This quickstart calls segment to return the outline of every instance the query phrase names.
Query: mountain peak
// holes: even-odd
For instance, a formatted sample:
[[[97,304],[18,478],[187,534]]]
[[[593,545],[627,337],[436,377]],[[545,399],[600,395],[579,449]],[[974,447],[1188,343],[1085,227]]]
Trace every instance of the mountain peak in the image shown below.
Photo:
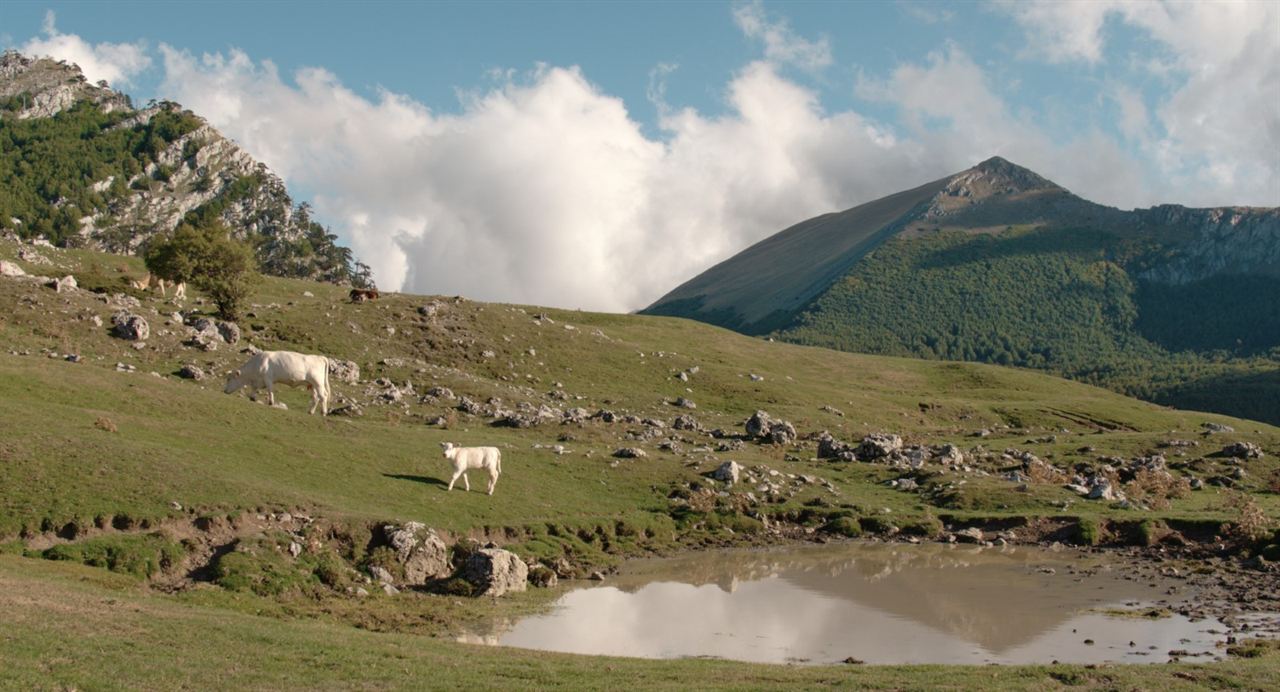
[[[1003,194],[1015,194],[1047,190],[1052,191],[1065,191],[1063,188],[1032,171],[998,156],[994,156],[952,177],[943,193],[956,196],[984,198],[989,196]],[[970,194],[959,194],[966,191]]]

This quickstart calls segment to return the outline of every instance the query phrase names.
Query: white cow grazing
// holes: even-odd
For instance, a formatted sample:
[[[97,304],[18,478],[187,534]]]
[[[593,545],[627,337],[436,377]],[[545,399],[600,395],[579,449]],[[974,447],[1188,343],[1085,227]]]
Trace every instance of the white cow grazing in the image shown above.
[[[231,393],[248,386],[255,401],[258,388],[268,392],[268,404],[275,406],[273,385],[306,386],[312,393],[313,404],[308,413],[314,414],[318,406],[326,416],[330,393],[327,357],[320,355],[310,355],[287,351],[261,351],[254,355],[238,370],[231,374],[224,389],[224,393]]]
[[[500,450],[495,447],[460,447],[448,442],[441,443],[444,457],[452,461],[454,471],[448,486],[450,491],[460,475],[468,492],[470,490],[466,473],[468,469],[485,469],[489,477],[487,492],[492,495],[501,470],[501,457]]]

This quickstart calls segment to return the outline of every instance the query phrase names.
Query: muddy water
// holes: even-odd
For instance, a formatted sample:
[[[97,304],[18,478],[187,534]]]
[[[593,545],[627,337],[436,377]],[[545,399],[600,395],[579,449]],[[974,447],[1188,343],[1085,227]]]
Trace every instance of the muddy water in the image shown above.
[[[1228,628],[1214,619],[1192,622],[1181,616],[1152,619],[1116,616],[1107,610],[1137,610],[1165,596],[1166,584],[1137,583],[1093,556],[1031,548],[980,548],[937,545],[851,544],[774,550],[720,551],[670,559],[633,562],[609,581],[568,591],[549,614],[526,618],[462,640],[554,651],[661,658],[700,656],[762,662],[834,663],[850,657],[869,663],[1027,663],[1164,662],[1175,649],[1184,660],[1213,660]]]

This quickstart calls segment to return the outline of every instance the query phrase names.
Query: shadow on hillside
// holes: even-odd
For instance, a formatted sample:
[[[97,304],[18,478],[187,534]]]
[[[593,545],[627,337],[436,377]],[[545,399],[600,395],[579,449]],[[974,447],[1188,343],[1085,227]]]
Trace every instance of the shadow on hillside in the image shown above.
[[[1280,369],[1264,371],[1225,373],[1204,377],[1160,391],[1151,398],[1159,404],[1171,405],[1181,409],[1211,411],[1242,418],[1280,425]]]
[[[437,485],[443,488],[447,488],[447,483],[438,478],[414,475],[398,474],[390,474],[384,473],[383,476],[389,478],[410,481],[432,485]]]
[[[975,236],[959,246],[940,248],[922,256],[914,265],[919,269],[942,269],[995,259],[1021,256],[1067,254],[1101,258],[1106,255],[1117,241],[1115,234],[1093,228],[1059,228],[1039,229],[1019,233]]]

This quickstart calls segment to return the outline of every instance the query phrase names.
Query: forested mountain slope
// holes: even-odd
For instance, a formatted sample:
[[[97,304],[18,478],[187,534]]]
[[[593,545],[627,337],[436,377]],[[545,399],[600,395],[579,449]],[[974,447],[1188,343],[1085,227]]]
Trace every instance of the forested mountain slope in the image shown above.
[[[647,308],[646,313],[691,317],[748,333],[860,352],[986,362],[1043,369],[1161,403],[1223,412],[1274,422],[1280,421],[1280,210],[1248,208],[1192,209],[1171,205],[1127,212],[1088,202],[1032,172],[996,157],[957,175],[840,213],[818,217],[783,231],[696,277]],[[875,218],[866,211],[889,207],[902,214]],[[813,238],[802,250],[787,241],[804,235]]]

